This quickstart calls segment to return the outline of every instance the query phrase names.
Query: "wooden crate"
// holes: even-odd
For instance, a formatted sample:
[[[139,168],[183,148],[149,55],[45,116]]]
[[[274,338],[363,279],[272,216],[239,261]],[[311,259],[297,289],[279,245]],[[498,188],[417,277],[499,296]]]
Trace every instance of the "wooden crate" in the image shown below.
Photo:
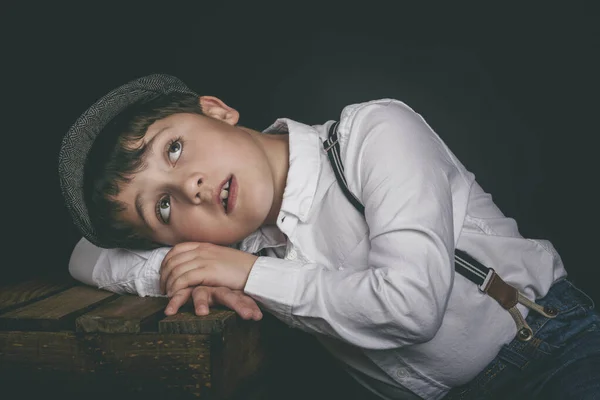
[[[85,394],[87,398],[131,398],[136,394],[143,398],[178,398],[243,399],[266,398],[263,388],[270,361],[269,343],[282,326],[267,314],[261,322],[244,321],[233,312],[225,309],[213,309],[208,316],[200,317],[193,314],[190,306],[174,316],[166,317],[163,312],[168,299],[120,295],[82,285],[72,280],[56,282],[37,280],[0,287],[0,375],[4,393],[10,389],[21,395],[55,392],[64,397],[72,394],[73,398]]]

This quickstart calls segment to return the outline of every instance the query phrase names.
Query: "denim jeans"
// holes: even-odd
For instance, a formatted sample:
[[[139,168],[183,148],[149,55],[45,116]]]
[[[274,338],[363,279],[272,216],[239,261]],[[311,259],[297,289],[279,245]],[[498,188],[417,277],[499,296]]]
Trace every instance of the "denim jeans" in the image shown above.
[[[600,399],[600,314],[594,310],[593,301],[584,293],[575,287],[570,281],[563,279],[554,284],[546,296],[536,301],[539,305],[553,307],[559,312],[555,318],[547,318],[531,310],[526,319],[534,334],[533,338],[526,342],[516,339],[504,346],[494,360],[468,384],[452,389],[445,398],[453,400],[462,399],[538,399],[557,400],[574,399],[581,400]]]

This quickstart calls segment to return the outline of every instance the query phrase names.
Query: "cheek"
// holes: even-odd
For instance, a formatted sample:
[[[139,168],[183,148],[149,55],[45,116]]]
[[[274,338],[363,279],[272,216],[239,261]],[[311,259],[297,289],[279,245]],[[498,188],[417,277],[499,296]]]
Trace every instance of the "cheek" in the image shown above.
[[[182,211],[173,225],[173,232],[178,242],[191,241],[206,241],[206,230],[210,228],[210,219],[207,219],[206,215],[202,215],[201,209],[193,209],[183,210]]]
[[[172,233],[173,241],[177,243],[188,242],[206,242],[216,244],[227,244],[231,237],[237,238],[235,231],[232,226],[227,226],[227,222],[213,215],[200,207],[192,207],[181,211],[176,221],[174,221]]]

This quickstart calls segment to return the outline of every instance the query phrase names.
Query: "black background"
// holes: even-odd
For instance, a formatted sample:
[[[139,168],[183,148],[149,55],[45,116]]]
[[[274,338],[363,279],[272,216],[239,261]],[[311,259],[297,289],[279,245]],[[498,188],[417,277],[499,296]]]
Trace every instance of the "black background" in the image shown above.
[[[573,280],[598,300],[598,269],[597,148],[598,35],[593,32],[597,19],[588,2],[486,4],[468,3],[451,4],[372,0],[360,2],[191,2],[184,6],[140,4],[139,8],[100,2],[59,7],[29,3],[3,7],[2,49],[3,215],[8,224],[4,224],[1,281],[21,280],[36,276],[65,274],[71,249],[79,238],[62,204],[57,174],[57,155],[63,134],[85,108],[106,92],[131,79],[153,72],[173,73],[202,94],[216,95],[240,111],[242,124],[260,131],[278,117],[287,117],[314,124],[337,118],[344,104],[384,97],[399,98],[421,113],[473,173],[505,213],[518,221],[522,235],[551,240],[560,253]]]

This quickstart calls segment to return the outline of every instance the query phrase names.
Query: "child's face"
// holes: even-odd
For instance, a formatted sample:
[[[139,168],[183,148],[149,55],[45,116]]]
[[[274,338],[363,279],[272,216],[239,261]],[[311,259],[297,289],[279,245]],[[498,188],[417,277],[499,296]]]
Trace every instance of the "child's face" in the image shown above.
[[[151,125],[142,141],[149,146],[146,158],[146,168],[135,174],[129,183],[122,185],[116,199],[126,204],[126,209],[122,214],[123,218],[133,224],[144,235],[157,242],[168,245],[191,241],[228,245],[240,241],[263,224],[273,205],[274,192],[273,175],[263,149],[252,135],[243,128],[235,126],[237,119],[224,121],[196,114],[174,114]],[[225,207],[221,199],[228,195]]]

